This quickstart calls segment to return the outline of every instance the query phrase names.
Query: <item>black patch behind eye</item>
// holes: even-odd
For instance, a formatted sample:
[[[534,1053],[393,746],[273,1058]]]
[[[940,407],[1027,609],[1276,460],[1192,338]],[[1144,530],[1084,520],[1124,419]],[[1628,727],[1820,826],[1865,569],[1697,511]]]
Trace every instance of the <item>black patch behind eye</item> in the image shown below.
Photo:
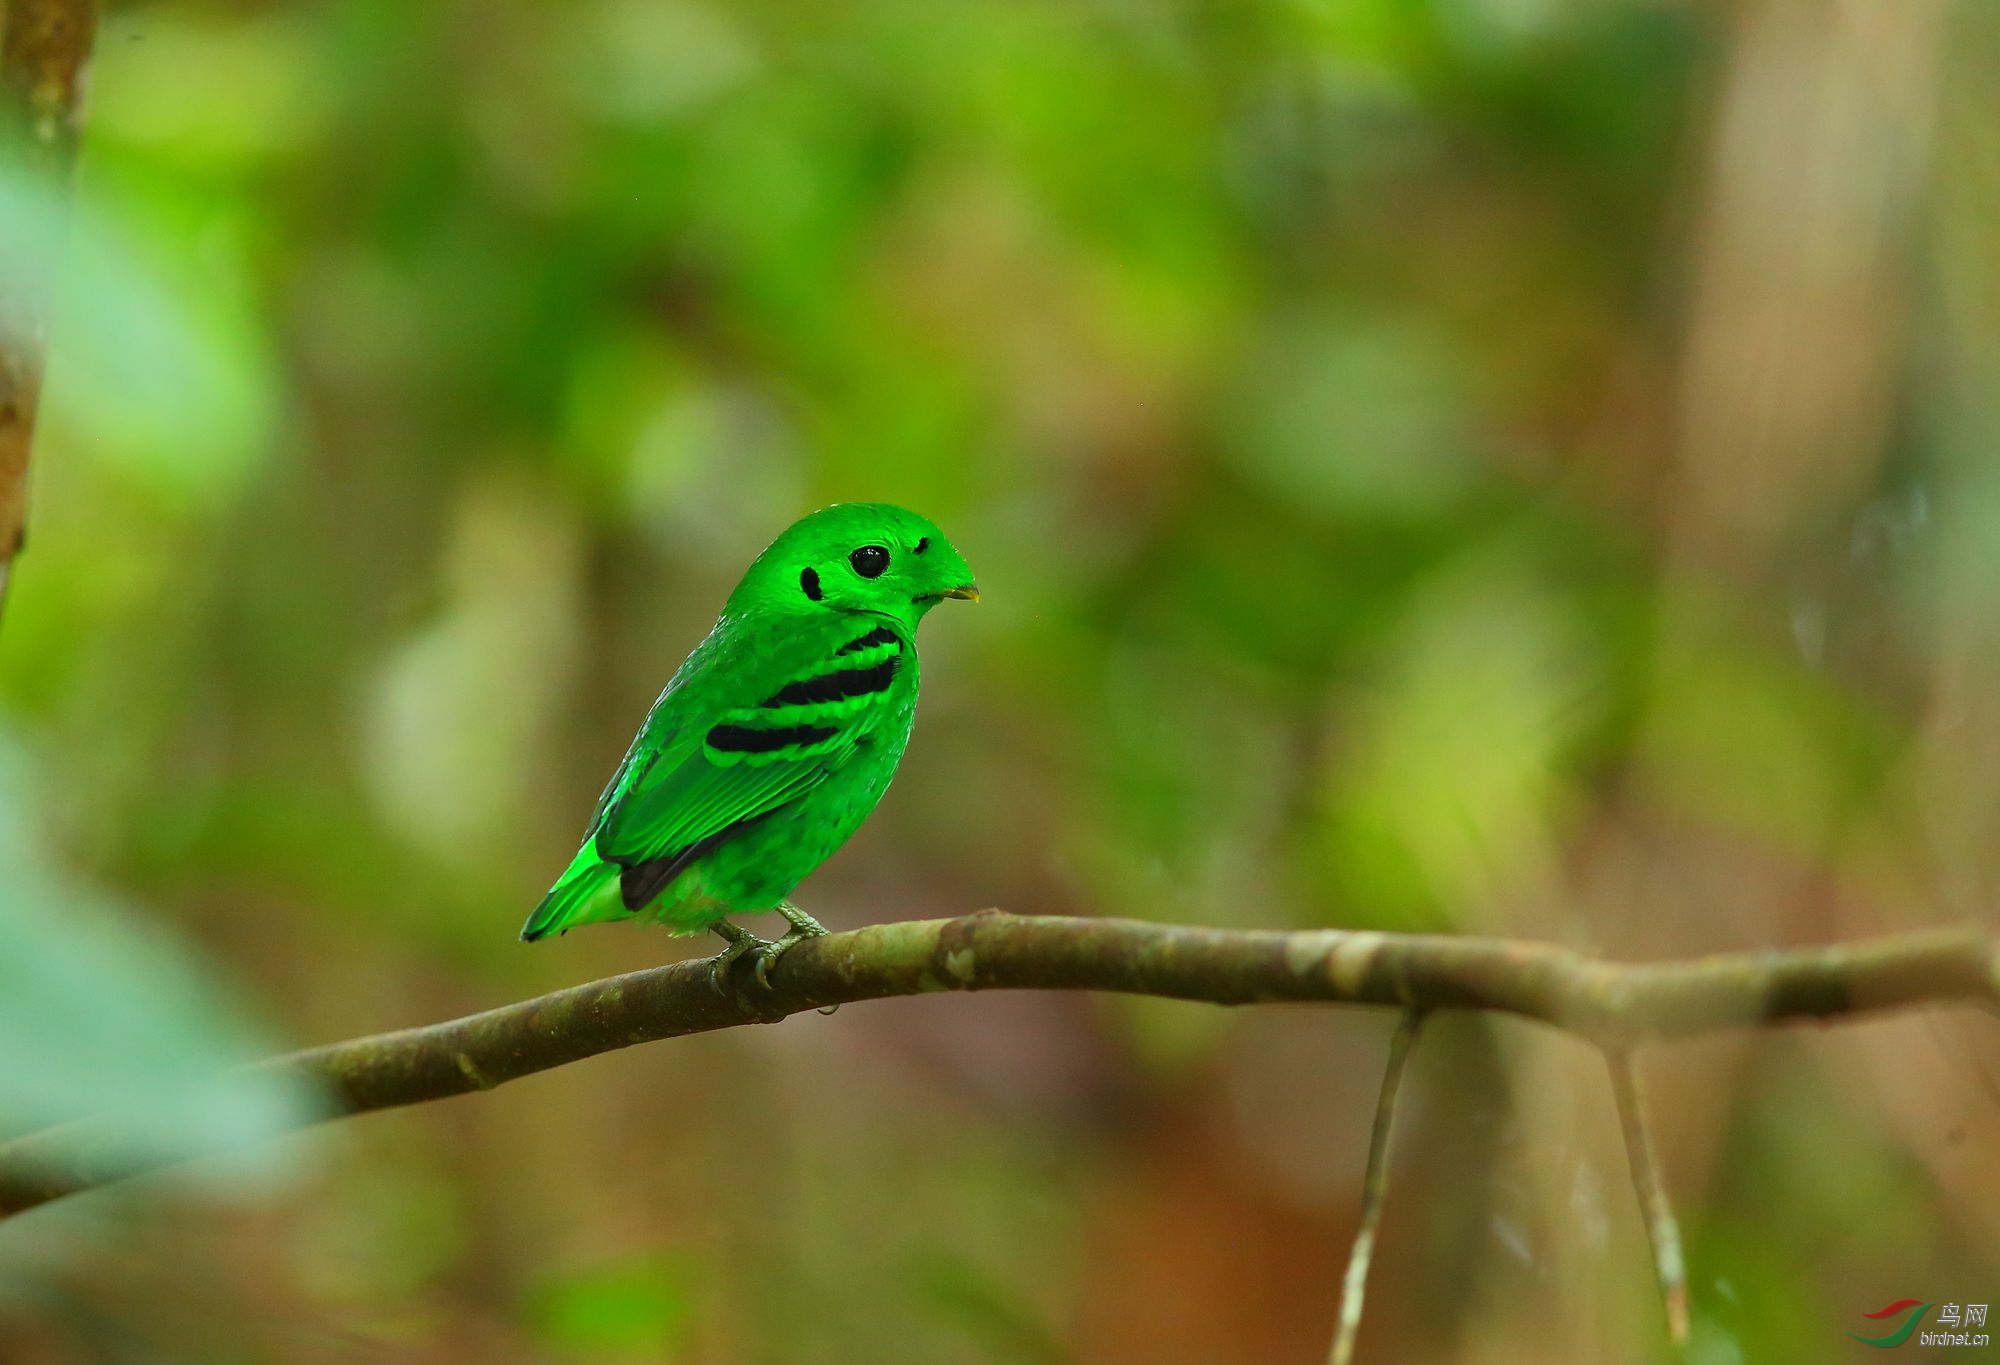
[[[823,599],[823,593],[820,582],[819,576],[813,567],[807,567],[801,571],[800,579],[801,587],[805,594],[810,600],[819,601]]]
[[[925,536],[920,538],[914,548],[913,552],[920,555],[926,552],[930,543],[928,537]]]
[[[711,728],[706,735],[707,745],[720,752],[769,753],[795,746],[808,746],[820,743],[837,734],[836,728],[805,725],[766,729],[724,724]]]

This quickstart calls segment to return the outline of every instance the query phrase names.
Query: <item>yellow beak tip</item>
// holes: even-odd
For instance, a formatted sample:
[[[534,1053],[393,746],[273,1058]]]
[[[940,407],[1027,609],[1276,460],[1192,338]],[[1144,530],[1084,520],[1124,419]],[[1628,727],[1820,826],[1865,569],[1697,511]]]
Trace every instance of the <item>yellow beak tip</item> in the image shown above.
[[[969,585],[948,590],[944,593],[944,597],[970,601],[976,604],[981,601],[981,595],[976,586]]]

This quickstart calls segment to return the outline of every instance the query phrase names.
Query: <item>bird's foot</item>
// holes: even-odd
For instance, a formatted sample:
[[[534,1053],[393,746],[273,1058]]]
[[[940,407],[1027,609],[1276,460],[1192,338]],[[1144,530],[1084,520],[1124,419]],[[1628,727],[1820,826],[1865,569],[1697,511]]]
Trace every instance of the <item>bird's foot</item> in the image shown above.
[[[769,974],[771,967],[790,948],[807,939],[826,935],[828,931],[812,917],[787,901],[775,908],[791,927],[776,940],[765,940],[725,920],[718,921],[710,928],[726,942],[726,947],[709,962],[710,984],[725,998],[735,998],[728,981],[736,960],[747,956],[752,958],[754,976],[759,986],[767,991],[771,989]]]
[[[735,998],[729,984],[729,975],[736,961],[747,954],[760,952],[772,948],[773,944],[722,919],[710,927],[726,944],[725,948],[709,961],[709,981],[717,993],[730,1000]]]
[[[760,986],[770,989],[769,968],[791,947],[807,939],[826,935],[828,931],[812,917],[788,901],[783,901],[775,908],[791,927],[777,940],[762,943],[755,951],[753,972]]]

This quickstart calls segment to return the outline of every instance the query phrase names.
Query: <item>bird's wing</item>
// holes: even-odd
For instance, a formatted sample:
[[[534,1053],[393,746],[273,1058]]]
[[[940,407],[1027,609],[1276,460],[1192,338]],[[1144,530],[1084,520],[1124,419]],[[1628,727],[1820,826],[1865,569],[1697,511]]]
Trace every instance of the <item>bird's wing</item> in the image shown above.
[[[818,618],[763,637],[757,649],[720,650],[700,680],[692,680],[676,718],[676,735],[626,778],[599,825],[595,841],[601,857],[626,865],[683,863],[810,791],[851,757],[859,743],[887,713],[895,682],[908,661],[908,640],[877,618]]]

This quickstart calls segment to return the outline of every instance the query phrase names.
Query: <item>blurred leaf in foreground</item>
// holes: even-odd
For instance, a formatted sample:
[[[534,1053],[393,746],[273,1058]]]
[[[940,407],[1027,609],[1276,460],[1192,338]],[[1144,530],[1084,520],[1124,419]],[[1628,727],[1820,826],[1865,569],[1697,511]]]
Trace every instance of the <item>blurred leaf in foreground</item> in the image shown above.
[[[307,1101],[291,1087],[228,1069],[272,1049],[245,1022],[208,974],[177,946],[104,898],[66,878],[37,849],[23,794],[23,764],[13,747],[0,742],[0,936],[8,945],[0,958],[0,1125],[15,1133],[98,1112],[131,1117],[129,1140],[134,1159],[244,1144],[297,1123]]]

